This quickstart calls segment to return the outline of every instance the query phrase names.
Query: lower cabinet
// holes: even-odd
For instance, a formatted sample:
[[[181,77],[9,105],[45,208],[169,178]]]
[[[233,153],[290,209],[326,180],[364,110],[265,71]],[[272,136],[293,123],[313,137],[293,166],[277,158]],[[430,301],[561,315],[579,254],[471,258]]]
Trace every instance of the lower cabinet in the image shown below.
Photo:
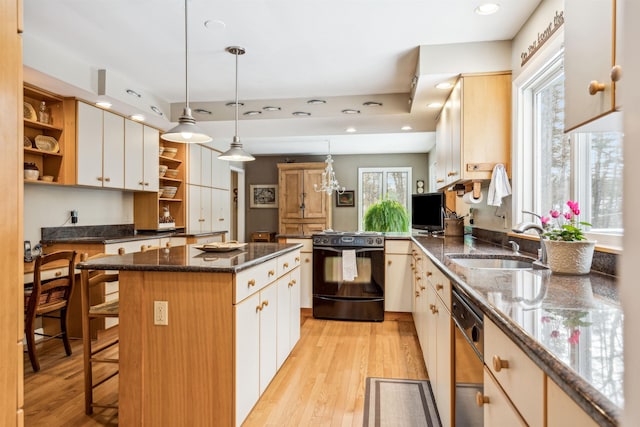
[[[312,302],[313,292],[312,288],[313,278],[313,255],[312,240],[311,238],[301,239],[286,238],[286,243],[298,244],[302,244],[301,253],[301,262],[299,286],[300,298],[300,307],[305,308],[312,308]]]
[[[484,396],[478,396],[479,403],[483,402],[484,410],[484,426],[503,427],[525,426],[527,425],[491,374],[485,365],[484,380]],[[566,424],[569,425],[579,425],[577,424]]]
[[[596,427],[598,424],[577,405],[554,381],[547,377],[546,379],[547,389],[547,427],[562,427],[571,425],[585,427]]]
[[[300,269],[298,268],[278,279],[277,284],[277,300],[278,304],[277,311],[277,369],[281,367],[300,337]]]
[[[410,240],[393,240],[387,239],[385,243],[385,262],[386,266],[385,273],[385,311],[402,312],[412,312],[412,307],[411,288],[413,279],[410,267],[412,260]]]

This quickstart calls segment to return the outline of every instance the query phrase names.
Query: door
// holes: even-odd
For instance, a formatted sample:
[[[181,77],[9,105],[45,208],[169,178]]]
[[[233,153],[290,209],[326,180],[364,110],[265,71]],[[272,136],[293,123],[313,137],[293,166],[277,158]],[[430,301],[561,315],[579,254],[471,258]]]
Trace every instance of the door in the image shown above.
[[[260,311],[256,309],[260,304],[260,294],[256,293],[234,307],[235,319],[234,320],[236,334],[235,341],[235,382],[236,418],[238,426],[245,419],[260,396]]]
[[[230,219],[230,191],[216,188],[211,189],[212,199],[212,230],[217,231],[230,231],[231,222]]]
[[[303,178],[302,171],[298,170],[280,170],[280,193],[279,197],[280,209],[280,219],[299,219],[303,218],[304,207],[303,198]]]
[[[273,378],[277,370],[277,317],[278,301],[277,286],[273,284],[260,291],[261,308],[260,313],[260,396]]]
[[[103,167],[103,187],[124,189],[124,150],[125,132],[124,117],[105,111],[103,113],[103,145],[102,149]]]
[[[351,300],[382,298],[384,294],[384,250],[380,248],[317,248],[313,250],[314,268],[313,295],[341,299]],[[357,275],[354,280],[348,281],[343,279],[343,251],[354,250],[355,254]]]
[[[159,149],[159,131],[144,125],[143,140],[143,164],[140,166],[143,168],[144,182],[144,191],[158,192],[159,187],[159,161],[158,157]]]
[[[85,185],[101,187],[103,176],[102,171],[103,119],[102,110],[98,108],[88,105],[82,102],[77,102],[77,181],[79,185]]]
[[[132,190],[142,190],[144,187],[143,168],[143,125],[139,123],[129,120],[125,120],[125,189]]]
[[[323,170],[319,169],[303,170],[303,191],[305,208],[303,214],[303,218],[325,218],[327,215],[327,196],[325,192],[315,190],[316,187],[321,187]]]

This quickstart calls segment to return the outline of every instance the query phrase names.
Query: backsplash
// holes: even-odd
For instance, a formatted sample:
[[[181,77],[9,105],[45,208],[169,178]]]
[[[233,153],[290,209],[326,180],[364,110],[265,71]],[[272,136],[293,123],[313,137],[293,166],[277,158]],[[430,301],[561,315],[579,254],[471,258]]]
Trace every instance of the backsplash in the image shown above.
[[[41,241],[44,242],[55,240],[70,238],[94,237],[105,237],[112,238],[133,236],[135,232],[134,224],[120,224],[118,225],[95,225],[85,226],[63,227],[45,227],[41,228]]]
[[[510,236],[505,232],[503,232],[472,227],[471,229],[472,235],[478,239],[506,247],[510,247],[509,241],[516,241],[520,246],[520,251],[536,256],[538,250],[540,246],[539,241]],[[596,250],[594,253],[591,270],[614,276],[617,276],[618,255],[612,253],[604,252]]]

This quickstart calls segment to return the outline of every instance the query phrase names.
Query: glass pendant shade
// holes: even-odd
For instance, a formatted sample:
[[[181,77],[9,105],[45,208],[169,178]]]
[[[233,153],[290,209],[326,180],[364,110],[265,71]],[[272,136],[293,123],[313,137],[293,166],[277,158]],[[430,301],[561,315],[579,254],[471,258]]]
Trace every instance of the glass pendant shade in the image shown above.
[[[189,105],[188,63],[189,65],[188,42],[188,0],[185,0],[184,8],[185,52],[185,107],[182,114],[178,120],[178,125],[161,135],[161,139],[172,142],[183,143],[206,143],[213,139],[204,133],[196,124],[196,122],[192,115]]]
[[[255,157],[243,150],[242,144],[238,135],[238,112],[240,104],[238,100],[238,56],[245,54],[245,49],[238,46],[231,46],[226,48],[226,51],[234,55],[235,55],[235,104],[234,102],[235,110],[235,136],[233,137],[233,141],[230,145],[230,149],[218,156],[219,159],[227,161],[236,161],[243,162],[255,160]]]
[[[210,141],[213,139],[203,132],[197,125],[194,118],[192,117],[190,108],[185,108],[178,121],[179,124],[162,135],[162,139],[172,142],[187,143],[205,143]]]

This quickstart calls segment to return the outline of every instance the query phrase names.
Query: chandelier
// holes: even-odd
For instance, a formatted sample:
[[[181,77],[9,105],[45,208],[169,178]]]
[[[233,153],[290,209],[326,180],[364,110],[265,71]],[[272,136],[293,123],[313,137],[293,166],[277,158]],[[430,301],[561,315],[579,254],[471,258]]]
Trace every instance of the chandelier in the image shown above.
[[[322,174],[322,181],[320,187],[318,184],[314,184],[314,190],[317,192],[325,192],[330,196],[334,190],[339,194],[344,193],[346,187],[340,187],[335,175],[335,171],[333,169],[333,160],[330,153],[330,140],[329,142],[328,153],[327,157],[325,161],[326,167]]]

